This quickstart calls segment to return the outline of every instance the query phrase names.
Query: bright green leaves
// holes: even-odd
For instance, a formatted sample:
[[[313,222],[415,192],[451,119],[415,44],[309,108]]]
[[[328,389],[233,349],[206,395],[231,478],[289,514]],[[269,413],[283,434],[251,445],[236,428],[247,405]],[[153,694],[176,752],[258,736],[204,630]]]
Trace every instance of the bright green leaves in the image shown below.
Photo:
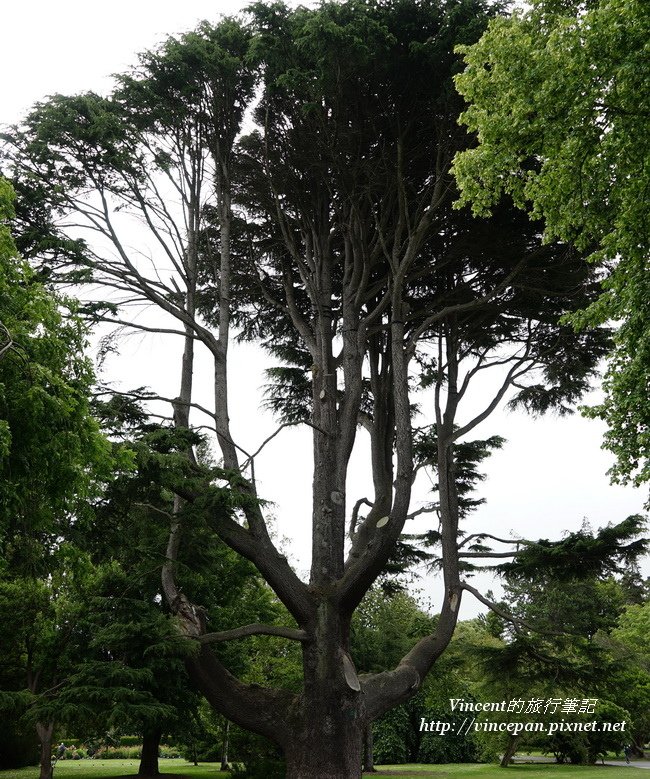
[[[457,155],[454,168],[462,193],[460,203],[471,202],[477,212],[484,213],[505,191],[522,207],[532,206],[534,216],[545,216],[548,236],[575,241],[584,248],[637,221],[638,175],[649,151],[642,132],[647,122],[648,65],[638,60],[650,35],[650,26],[640,3],[626,0],[610,0],[600,3],[582,17],[562,16],[545,17],[545,3],[537,3],[528,14],[493,21],[477,45],[461,49],[468,67],[456,80],[457,87],[469,104],[461,119],[478,136],[479,148]]]
[[[70,670],[79,641],[75,617],[79,594],[90,569],[90,559],[64,537],[71,526],[80,526],[102,481],[109,478],[112,465],[110,449],[91,414],[89,396],[94,374],[84,354],[86,331],[74,313],[75,303],[49,293],[38,274],[19,258],[5,222],[12,217],[12,189],[0,178],[0,318],[3,334],[0,364],[0,621],[3,631],[0,682],[0,709],[9,709],[30,722],[48,722],[53,715],[60,682]]]
[[[6,179],[0,177],[0,258],[8,258],[15,255],[16,249],[8,225],[9,220],[13,218],[14,214],[13,203],[14,199],[14,195],[12,187]]]
[[[640,0],[602,0],[585,8],[537,0],[528,12],[493,21],[484,37],[474,46],[461,48],[467,67],[456,79],[457,88],[469,103],[461,119],[478,138],[478,146],[456,155],[453,170],[462,193],[458,205],[470,203],[475,214],[487,214],[504,193],[534,217],[544,217],[547,239],[564,239],[587,251],[608,269],[604,296],[573,320],[575,326],[595,325],[611,319],[622,321],[605,385],[606,401],[590,413],[606,420],[610,428],[604,443],[618,458],[611,473],[615,480],[640,482],[650,480],[650,411],[648,399],[650,368],[650,338],[649,283],[650,231],[646,220],[650,182],[650,48],[650,16]]]
[[[83,513],[99,479],[108,477],[111,466],[109,449],[90,413],[88,394],[93,380],[92,368],[84,355],[85,329],[71,311],[72,304],[52,296],[26,264],[17,258],[8,230],[3,228],[3,250],[0,254],[0,320],[3,332],[3,352],[0,364],[0,545],[5,564],[24,571],[47,570],[46,559],[62,527],[76,514]],[[9,214],[9,191],[6,182],[1,181],[4,213]]]
[[[611,634],[614,639],[623,643],[634,652],[644,655],[650,661],[650,650],[648,646],[648,637],[650,633],[650,600],[644,603],[629,605],[619,619],[618,628]]]

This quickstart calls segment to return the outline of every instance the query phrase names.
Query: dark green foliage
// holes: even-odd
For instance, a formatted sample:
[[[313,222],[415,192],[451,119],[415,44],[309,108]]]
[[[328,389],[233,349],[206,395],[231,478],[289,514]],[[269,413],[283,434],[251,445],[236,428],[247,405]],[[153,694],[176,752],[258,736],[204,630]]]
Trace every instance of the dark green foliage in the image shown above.
[[[511,613],[514,624],[493,615],[485,620],[486,636],[474,641],[469,651],[478,669],[478,688],[483,696],[494,699],[567,698],[599,698],[594,715],[579,715],[552,713],[534,716],[552,722],[590,719],[597,722],[599,730],[576,732],[561,731],[524,736],[527,746],[552,752],[560,762],[592,763],[606,751],[615,751],[631,738],[631,719],[626,702],[647,702],[642,679],[632,671],[636,661],[617,644],[615,637],[621,630],[628,641],[634,641],[635,629],[627,634],[623,626],[627,609],[643,609],[638,605],[625,607],[627,594],[637,592],[629,584],[634,578],[634,569],[627,569],[622,584],[609,574],[610,567],[575,566],[571,578],[564,569],[540,565],[536,571],[519,569],[506,574],[505,597],[500,605],[502,613]],[[601,722],[626,722],[625,730],[601,732]],[[600,536],[584,528],[579,535],[585,546]],[[486,735],[485,741],[503,751],[505,739]],[[625,683],[626,671],[632,674]],[[569,537],[571,547],[576,539]]]
[[[455,662],[442,661],[440,669],[426,681],[423,690],[408,702],[393,709],[373,724],[374,750],[375,763],[382,764],[474,762],[479,758],[478,740],[475,734],[460,734],[450,731],[444,735],[420,729],[421,722],[440,721],[460,726],[464,718],[450,712],[449,698],[474,699],[467,687],[460,678]]]
[[[460,735],[451,731],[442,736],[438,733],[420,730],[421,721],[439,721],[456,724],[457,729],[462,723],[464,716],[451,711],[450,699],[459,698],[469,701],[478,700],[470,682],[471,669],[464,666],[468,643],[465,630],[461,630],[459,636],[453,640],[446,655],[438,661],[433,673],[426,679],[422,693],[414,699],[420,703],[414,714],[413,728],[417,733],[417,749],[412,758],[413,762],[436,763],[459,762],[475,762],[479,757],[479,747],[477,735],[473,733]]]
[[[421,719],[441,718],[446,721],[450,720],[449,699],[455,697],[472,698],[462,678],[455,659],[438,661],[434,674],[427,678],[422,691],[408,702],[395,708],[373,723],[374,751],[375,762],[379,764],[399,764],[413,762],[450,762],[460,757],[466,763],[476,759],[477,750],[472,737],[429,735],[419,729]],[[403,592],[387,595],[381,587],[375,587],[366,596],[353,616],[351,639],[351,652],[358,670],[364,672],[394,666],[419,637],[431,634],[437,620],[425,612],[412,597]]]
[[[152,715],[169,731],[178,733],[188,758],[213,759],[220,756],[223,723],[206,725],[202,713],[196,721],[199,699],[188,686],[183,662],[196,648],[195,643],[180,639],[175,622],[160,595],[160,572],[173,511],[172,487],[182,478],[184,485],[195,484],[203,493],[199,500],[184,505],[180,515],[184,529],[184,540],[177,563],[177,580],[201,611],[207,630],[223,630],[254,622],[287,624],[283,609],[248,561],[232,552],[211,530],[212,523],[238,509],[237,477],[205,464],[191,465],[184,455],[189,445],[202,441],[194,432],[141,421],[137,410],[115,397],[105,405],[105,414],[116,409],[119,419],[126,419],[127,447],[134,452],[135,469],[118,477],[106,494],[106,501],[97,508],[97,518],[92,537],[93,554],[100,560],[110,557],[119,562],[93,616],[96,627],[95,649],[105,655],[124,657],[131,672],[144,667],[151,676],[140,685],[141,695],[150,695],[151,710],[139,709],[135,700],[116,720],[124,728],[140,730]],[[220,643],[214,650],[232,672],[255,683],[277,682],[291,662],[286,653],[300,650],[297,646],[264,637],[254,637],[245,641]],[[231,753],[235,760],[263,752],[262,739],[231,726]],[[214,485],[227,477],[232,485],[231,489]],[[105,677],[106,671],[100,671],[95,685]],[[113,694],[109,684],[104,696]],[[103,613],[104,625],[98,621]]]
[[[140,736],[134,735],[121,735],[119,738],[119,746],[129,747],[141,745],[142,740]]]
[[[577,532],[568,534],[564,540],[553,542],[543,539],[533,543],[527,543],[512,562],[503,564],[497,569],[510,579],[534,580],[542,570],[557,581],[567,581],[582,577],[586,578],[621,572],[632,563],[648,548],[649,542],[647,538],[638,538],[645,528],[645,518],[640,515],[632,515],[618,524],[605,526],[595,534],[586,527]]]
[[[459,519],[466,519],[472,512],[485,503],[485,498],[476,497],[475,493],[478,483],[485,480],[486,475],[479,470],[479,466],[496,450],[500,450],[506,441],[500,436],[493,436],[485,440],[463,441],[457,442],[454,447],[454,470],[456,487],[458,495],[458,511]],[[432,569],[440,564],[440,558],[432,551],[440,546],[441,536],[437,530],[431,530],[419,535],[404,534],[396,550],[397,554],[389,561],[387,573],[392,576],[404,572],[408,567],[423,561],[429,561]],[[417,429],[414,434],[414,454],[418,468],[429,468],[435,473],[437,469],[437,445],[436,424]],[[467,551],[473,552],[488,549],[478,538],[467,546]],[[439,510],[439,503],[435,501],[424,507],[426,513],[434,513]],[[460,564],[469,575],[475,566],[465,559]],[[437,492],[437,483],[435,482],[433,492]]]
[[[171,729],[178,718],[186,715],[188,708],[196,704],[196,699],[189,695],[183,660],[192,649],[153,600],[148,601],[141,589],[136,587],[117,562],[103,566],[93,584],[86,616],[90,638],[85,660],[71,678],[69,686],[61,697],[62,708],[69,706],[80,722],[101,723],[104,729],[117,727],[128,732],[140,732],[159,723],[165,729]]]
[[[410,762],[416,748],[417,731],[413,728],[412,704],[408,703],[397,707],[390,711],[379,720],[373,724],[374,752],[375,762],[379,764],[402,764]]]
[[[485,499],[471,497],[478,484],[486,479],[486,475],[477,469],[493,452],[502,448],[506,440],[500,436],[492,436],[486,440],[462,441],[456,443],[454,448],[455,460],[455,479],[457,487],[459,503],[459,518],[465,518],[474,510],[485,503]],[[437,461],[437,447],[436,424],[416,430],[414,436],[414,446],[416,461],[419,466],[428,466],[435,470]]]
[[[354,614],[351,629],[351,651],[357,670],[363,673],[375,672],[387,666],[391,667],[396,665],[414,641],[432,632],[435,624],[435,618],[426,613],[413,597],[404,592],[387,594],[380,588],[375,587],[369,591]]]
[[[305,224],[328,233],[332,252],[339,258],[351,236],[351,219],[376,252],[375,242],[385,241],[384,252],[389,253],[400,206],[398,195],[407,181],[403,195],[414,215],[423,210],[429,188],[440,173],[434,164],[468,143],[456,120],[462,106],[450,82],[459,65],[450,39],[474,40],[497,8],[470,1],[449,4],[404,2],[374,8],[361,3],[325,4],[317,12],[256,4],[254,11],[258,34],[254,45],[264,58],[265,93],[256,113],[265,134],[258,130],[240,141],[236,163],[235,202],[257,218],[238,263],[254,279],[245,296],[249,316],[244,318],[244,337],[257,338],[285,364],[271,370],[270,405],[282,421],[304,421],[311,401],[309,358],[285,311],[268,301],[281,299],[281,279],[288,274],[295,279],[295,307],[307,322],[314,315],[281,238],[288,229],[296,250],[309,256],[313,247],[301,244],[300,231]],[[453,319],[459,352],[479,358],[506,344],[527,344],[531,358],[537,358],[537,374],[519,390],[513,401],[538,414],[552,408],[566,414],[585,390],[608,343],[605,330],[578,334],[560,323],[562,315],[594,299],[598,292],[595,277],[581,256],[563,244],[540,247],[540,228],[507,204],[496,209],[491,221],[474,219],[468,211],[452,211],[451,196],[438,204],[433,228],[427,232],[406,282],[409,305],[407,332],[436,337],[448,326],[446,317],[427,328],[426,321],[434,311],[461,310]],[[341,268],[336,266],[332,280],[333,328],[341,327]],[[371,270],[377,297],[368,299],[368,310],[380,299],[386,276],[386,266],[377,258]],[[282,194],[283,222],[278,222],[270,184]],[[375,335],[377,350],[387,350],[384,331]],[[266,294],[254,293],[261,275]],[[427,367],[435,378],[436,364]],[[382,238],[374,235],[379,222]]]
[[[194,737],[187,739],[181,738],[180,754],[187,762],[218,762],[221,758],[221,747],[218,741],[208,735],[208,738]]]
[[[197,650],[196,643],[182,637],[160,593],[160,577],[173,509],[173,485],[199,485],[205,490],[201,500],[185,506],[181,516],[188,537],[178,561],[178,580],[202,610],[207,629],[236,627],[241,621],[273,621],[279,610],[248,561],[234,554],[211,533],[208,524],[235,509],[234,492],[218,486],[205,487],[211,469],[190,462],[186,456],[187,448],[202,441],[194,431],[150,423],[137,405],[114,396],[97,407],[106,423],[124,441],[119,445],[131,453],[133,468],[118,475],[96,507],[91,529],[83,537],[87,550],[98,566],[84,616],[90,638],[86,660],[71,680],[64,698],[65,704],[76,710],[78,719],[106,729],[113,727],[140,734],[154,726],[166,732],[181,731],[200,702],[188,683],[184,661]],[[247,665],[242,643],[230,642],[219,648],[219,654],[234,672],[243,673]],[[217,586],[227,580],[228,588]]]
[[[0,729],[0,765],[5,769],[36,765],[38,761],[38,748],[33,729],[21,723],[17,723],[12,717],[4,717]]]
[[[596,707],[594,714],[590,716],[590,721],[597,722],[596,729],[592,732],[557,732],[541,740],[543,752],[551,752],[559,763],[586,764],[592,764],[606,756],[608,752],[621,752],[624,745],[629,742],[630,716],[626,710],[606,700],[601,700]],[[603,731],[604,723],[624,723],[624,729],[615,731]],[[570,718],[564,718],[568,722],[575,721]]]
[[[455,732],[450,731],[442,737],[441,734],[422,732],[416,762],[430,764],[453,763],[470,763],[477,762],[479,758],[479,748],[475,734],[461,735]],[[462,725],[463,720],[455,720],[449,716],[449,712],[443,709],[435,710],[427,708],[422,715],[427,721],[432,719],[452,723],[456,729]]]
[[[283,761],[266,758],[254,758],[245,764],[237,764],[233,765],[231,772],[232,779],[285,779],[286,775],[286,767]]]

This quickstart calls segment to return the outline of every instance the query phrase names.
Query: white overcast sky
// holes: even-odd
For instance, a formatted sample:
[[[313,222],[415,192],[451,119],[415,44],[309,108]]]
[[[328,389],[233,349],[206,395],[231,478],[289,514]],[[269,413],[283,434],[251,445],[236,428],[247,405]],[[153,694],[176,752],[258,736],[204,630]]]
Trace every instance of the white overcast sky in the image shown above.
[[[13,123],[35,102],[50,94],[110,90],[110,73],[120,72],[135,62],[136,52],[156,45],[167,35],[190,30],[203,18],[214,22],[220,14],[235,13],[243,4],[238,2],[121,0],[98,4],[80,0],[24,0],[20,3],[3,3],[0,19],[0,124]],[[612,458],[600,448],[604,426],[576,415],[566,420],[549,417],[533,420],[520,413],[499,412],[477,429],[476,436],[503,435],[508,441],[504,449],[494,455],[486,468],[488,478],[479,491],[488,501],[467,524],[473,533],[481,529],[499,535],[557,538],[565,531],[578,529],[584,517],[596,528],[642,510],[645,492],[609,485],[606,473]],[[289,430],[270,444],[258,467],[264,496],[276,501],[277,526],[300,570],[305,570],[309,564],[311,448],[307,431]],[[147,384],[164,395],[176,396],[176,356],[169,370],[170,356],[178,354],[161,337],[135,337],[128,340],[123,357],[110,360],[104,379],[120,379],[124,388]],[[260,412],[261,359],[253,348],[235,349],[235,386],[231,403],[234,438],[250,452],[274,429],[273,421]],[[365,453],[359,452],[348,491],[350,503],[365,494],[363,487],[356,488],[355,479],[363,479]],[[210,403],[210,366],[197,370],[198,397],[205,403]],[[420,588],[432,598],[434,609],[441,590],[427,581],[421,581]],[[480,610],[474,602],[464,602],[462,615],[468,618]]]

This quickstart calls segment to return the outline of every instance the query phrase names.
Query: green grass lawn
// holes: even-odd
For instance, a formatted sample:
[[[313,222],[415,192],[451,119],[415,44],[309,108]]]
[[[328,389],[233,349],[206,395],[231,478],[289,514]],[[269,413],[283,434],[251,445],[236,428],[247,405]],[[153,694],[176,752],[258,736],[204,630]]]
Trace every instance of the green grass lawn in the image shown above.
[[[592,766],[571,766],[551,764],[517,765],[502,769],[494,765],[460,764],[450,764],[436,766],[408,765],[379,766],[377,771],[403,779],[504,779],[650,779],[650,771],[628,767]],[[100,779],[133,775],[137,772],[138,760],[84,760],[75,761],[60,761],[55,769],[54,779]],[[182,759],[165,759],[160,761],[161,773],[186,777],[190,779],[227,779],[228,773],[218,771],[218,764],[205,762],[196,767]],[[0,771],[0,779],[37,779],[39,770],[35,767]],[[380,779],[381,773],[376,778]]]
[[[419,765],[410,765],[378,767],[378,770],[393,773],[401,779],[426,779],[427,777],[443,779],[650,779],[650,772],[638,768],[611,766],[576,766],[541,763],[543,764],[513,765],[505,769],[495,765],[477,764],[449,764],[433,766]]]
[[[54,779],[102,779],[110,777],[120,777],[137,774],[139,760],[135,759],[120,760],[116,759],[106,760],[96,760],[83,759],[59,761],[54,770]],[[200,763],[197,767],[181,759],[160,759],[159,764],[162,773],[186,776],[192,779],[226,779],[230,773],[219,771],[217,763]],[[39,772],[37,767],[25,768],[0,771],[0,779],[38,779]]]

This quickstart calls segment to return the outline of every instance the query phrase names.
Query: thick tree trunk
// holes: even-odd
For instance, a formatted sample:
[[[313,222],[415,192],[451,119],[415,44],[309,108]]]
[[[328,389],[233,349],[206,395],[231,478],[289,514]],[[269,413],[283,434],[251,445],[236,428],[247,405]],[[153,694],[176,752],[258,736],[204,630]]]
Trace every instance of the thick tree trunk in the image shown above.
[[[145,777],[158,776],[160,773],[158,760],[159,750],[162,733],[160,729],[154,729],[143,733],[143,741],[140,765],[138,772],[138,776]]]
[[[374,741],[371,723],[367,724],[364,732],[363,751],[363,769],[365,773],[377,771],[374,766]]]
[[[314,627],[315,641],[303,644],[304,691],[290,715],[291,728],[289,737],[283,746],[287,763],[287,779],[361,779],[365,711],[358,678],[347,649],[349,624],[334,605],[326,601],[319,606]]]
[[[311,717],[290,746],[285,749],[287,768],[286,779],[360,779],[362,772],[362,733],[358,727],[347,727],[355,713],[353,709],[343,710],[343,717],[334,715],[329,707],[321,706],[318,714],[324,718],[319,722],[316,717]]]
[[[52,779],[53,774],[52,757],[52,748],[54,724],[52,721],[48,723],[36,723],[36,729],[40,744],[40,779]]]

